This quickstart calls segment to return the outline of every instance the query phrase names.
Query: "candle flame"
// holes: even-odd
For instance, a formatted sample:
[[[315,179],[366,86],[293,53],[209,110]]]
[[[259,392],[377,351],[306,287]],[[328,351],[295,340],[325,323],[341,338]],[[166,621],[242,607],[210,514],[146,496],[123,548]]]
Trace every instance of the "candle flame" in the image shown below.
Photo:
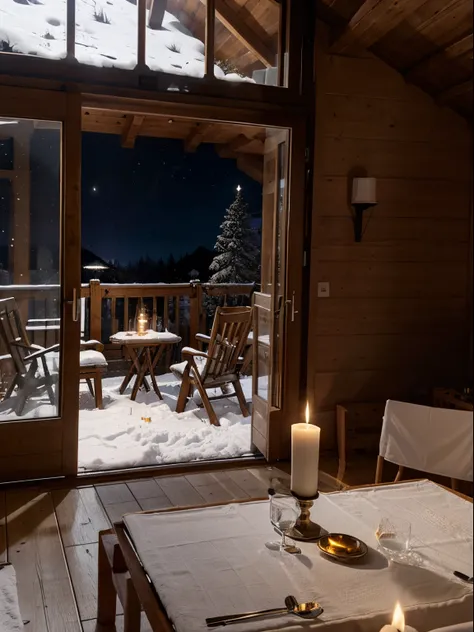
[[[309,402],[307,401],[305,412],[306,425],[307,424],[309,424]]]
[[[403,611],[399,602],[397,602],[394,611],[392,621],[392,626],[396,628],[400,632],[404,632],[405,628],[405,620]]]

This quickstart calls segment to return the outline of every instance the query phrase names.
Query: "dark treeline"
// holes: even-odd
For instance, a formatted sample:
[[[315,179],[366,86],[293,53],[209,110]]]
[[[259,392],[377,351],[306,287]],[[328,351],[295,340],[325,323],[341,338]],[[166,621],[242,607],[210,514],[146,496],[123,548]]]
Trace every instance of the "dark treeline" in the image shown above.
[[[198,279],[202,282],[208,281],[210,275],[209,268],[214,256],[213,250],[200,246],[192,253],[176,258],[171,255],[166,259],[161,258],[143,257],[137,261],[124,264],[117,261],[113,262],[106,262],[109,268],[99,272],[83,269],[83,282],[87,282],[92,278],[98,278],[104,283],[179,283],[188,282],[192,279]],[[86,258],[83,251],[83,266]],[[93,259],[99,260],[98,256]]]

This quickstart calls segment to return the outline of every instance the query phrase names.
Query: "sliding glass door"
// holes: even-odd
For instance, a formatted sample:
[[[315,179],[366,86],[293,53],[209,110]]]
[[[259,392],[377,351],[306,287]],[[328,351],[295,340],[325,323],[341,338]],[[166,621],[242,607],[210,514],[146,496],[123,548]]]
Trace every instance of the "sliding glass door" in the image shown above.
[[[62,475],[76,473],[79,352],[78,294],[80,290],[79,193],[80,155],[80,101],[75,95],[15,88],[3,88],[0,110],[0,318],[0,481]]]
[[[254,294],[254,336],[252,442],[268,460],[288,458],[290,425],[299,419],[300,409],[301,338],[301,297],[304,260],[303,246],[304,234],[304,137],[301,129],[293,128],[292,132],[285,130],[267,130],[264,153],[263,180],[262,247],[261,291]]]

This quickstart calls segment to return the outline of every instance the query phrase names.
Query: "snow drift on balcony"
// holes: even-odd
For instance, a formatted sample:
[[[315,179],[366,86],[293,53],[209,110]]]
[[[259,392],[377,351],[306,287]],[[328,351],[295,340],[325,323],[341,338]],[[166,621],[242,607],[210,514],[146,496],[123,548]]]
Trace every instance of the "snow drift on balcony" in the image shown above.
[[[76,0],[76,59],[82,63],[102,67],[135,68],[137,60],[137,6],[126,0]],[[57,59],[66,57],[66,0],[0,0],[0,50]],[[171,13],[165,12],[161,30],[146,29],[147,64],[151,70],[196,77],[204,77],[204,44],[193,36]],[[219,66],[215,66],[215,77],[235,81],[253,81],[233,73],[225,75]]]

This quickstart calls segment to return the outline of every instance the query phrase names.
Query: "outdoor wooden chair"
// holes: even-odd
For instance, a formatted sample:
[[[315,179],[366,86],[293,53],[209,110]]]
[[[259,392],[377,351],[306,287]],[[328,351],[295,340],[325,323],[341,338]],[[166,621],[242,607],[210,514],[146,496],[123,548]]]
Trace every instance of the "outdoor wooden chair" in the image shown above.
[[[240,381],[240,371],[243,361],[243,354],[252,322],[252,307],[217,307],[210,338],[197,334],[198,340],[208,343],[207,353],[187,346],[182,351],[183,362],[170,367],[174,375],[182,380],[176,408],[176,413],[184,412],[188,398],[192,397],[195,387],[198,391],[212,425],[220,425],[216,414],[210,401],[236,396],[244,417],[250,416]],[[222,394],[209,397],[206,390],[218,388],[224,389]],[[231,384],[235,392],[228,393],[226,388]]]
[[[17,387],[17,395],[16,414],[21,416],[28,399],[43,389],[46,389],[51,405],[55,405],[56,401],[54,387],[59,377],[58,369],[54,366],[61,345],[55,344],[47,348],[31,343],[14,298],[0,299],[0,338],[7,353],[13,365],[13,375],[2,400],[8,399]],[[101,382],[102,374],[107,365],[107,361],[102,353],[103,345],[96,341],[81,342],[80,363],[80,378],[85,380],[98,408],[102,408],[102,387]],[[91,386],[94,379],[95,391]]]
[[[59,351],[59,344],[48,348],[41,347],[30,342],[14,298],[0,299],[0,336],[13,364],[14,374],[4,396],[4,400],[9,398],[16,387],[18,392],[16,411],[17,415],[21,415],[28,398],[42,389],[46,389],[51,405],[55,404],[54,386],[58,378],[57,373],[52,373],[47,361],[47,355]]]

